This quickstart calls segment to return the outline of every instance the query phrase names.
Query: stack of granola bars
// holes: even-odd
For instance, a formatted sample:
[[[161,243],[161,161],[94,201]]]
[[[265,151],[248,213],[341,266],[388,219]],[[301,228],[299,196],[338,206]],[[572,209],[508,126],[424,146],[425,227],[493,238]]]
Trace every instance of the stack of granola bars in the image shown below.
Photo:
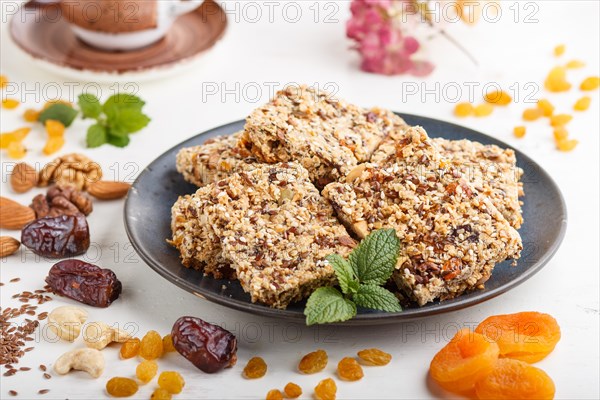
[[[200,187],[196,193],[179,198],[172,209],[172,244],[180,251],[183,264],[217,278],[237,279],[253,300],[279,309],[307,297],[317,287],[336,284],[333,269],[324,259],[329,253],[347,255],[361,238],[378,228],[394,228],[401,242],[401,250],[393,280],[399,295],[420,305],[436,300],[450,299],[470,290],[482,288],[497,263],[519,257],[522,245],[518,230],[522,222],[519,196],[523,194],[519,180],[522,174],[512,150],[465,140],[431,139],[422,128],[409,126],[394,113],[379,108],[365,109],[306,87],[288,87],[248,117],[243,132],[214,139],[202,145],[180,150],[176,167],[188,181]]]

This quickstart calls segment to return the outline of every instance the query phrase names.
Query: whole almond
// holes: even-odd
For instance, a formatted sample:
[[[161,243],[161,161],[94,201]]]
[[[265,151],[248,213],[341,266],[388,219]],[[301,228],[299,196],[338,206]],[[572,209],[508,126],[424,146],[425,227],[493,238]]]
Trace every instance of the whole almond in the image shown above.
[[[22,205],[14,201],[4,197],[0,197],[0,228],[19,230],[29,223],[36,219],[35,213],[32,208]]]
[[[24,193],[28,191],[37,185],[38,175],[35,168],[26,163],[18,163],[14,168],[11,174],[10,178],[10,182],[13,189],[16,193]]]
[[[14,253],[18,250],[20,246],[20,242],[12,237],[6,236],[0,236],[0,258],[5,257]]]
[[[98,199],[105,200],[109,200],[121,198],[125,196],[129,190],[131,186],[130,184],[125,182],[111,181],[104,181],[100,180],[92,183],[88,185],[87,189],[88,193]]]

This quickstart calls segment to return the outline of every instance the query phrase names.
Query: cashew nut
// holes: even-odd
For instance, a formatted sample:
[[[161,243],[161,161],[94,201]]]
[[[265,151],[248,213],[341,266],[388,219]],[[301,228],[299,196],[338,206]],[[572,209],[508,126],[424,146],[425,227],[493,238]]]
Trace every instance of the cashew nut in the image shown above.
[[[102,322],[93,322],[87,324],[85,327],[83,337],[85,343],[88,347],[99,350],[104,348],[113,342],[117,342],[122,343],[128,340],[132,336],[127,332],[110,326]]]
[[[104,371],[105,363],[103,354],[99,350],[87,348],[80,349],[69,351],[58,358],[54,365],[54,369],[57,373],[62,375],[66,374],[71,370],[78,370],[86,372],[95,378],[100,377]]]
[[[88,314],[84,309],[73,306],[62,306],[53,310],[48,316],[48,323],[51,330],[59,337],[64,340],[73,342],[79,335],[83,324],[87,320]]]

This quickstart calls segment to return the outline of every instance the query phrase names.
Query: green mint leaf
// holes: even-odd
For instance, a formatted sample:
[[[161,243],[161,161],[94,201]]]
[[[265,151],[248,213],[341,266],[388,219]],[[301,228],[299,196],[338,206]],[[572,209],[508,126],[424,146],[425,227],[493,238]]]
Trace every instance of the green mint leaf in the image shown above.
[[[117,147],[125,147],[129,144],[130,140],[129,136],[125,135],[116,135],[111,131],[109,131],[107,137],[107,143]]]
[[[314,291],[308,299],[304,312],[306,319],[306,324],[308,325],[329,323],[345,321],[350,319],[356,315],[356,305],[351,301],[345,298],[337,289],[330,287],[321,287]]]
[[[353,296],[353,300],[357,306],[372,309],[393,312],[397,312],[402,311],[399,301],[393,293],[386,289],[380,286],[371,284],[368,284],[359,286],[357,293]]]
[[[352,252],[349,257],[349,261],[358,278],[361,283],[380,285],[384,284],[390,277],[395,267],[400,247],[400,242],[394,229],[381,229],[373,232],[366,237]]]
[[[355,294],[359,284],[349,263],[344,258],[337,254],[332,254],[326,257],[326,259],[332,266],[335,272],[341,289],[344,294]]]
[[[103,111],[109,119],[114,117],[118,113],[122,110],[127,109],[131,109],[136,110],[141,112],[142,108],[146,103],[137,96],[125,93],[119,93],[112,96],[107,99],[103,106]]]
[[[107,134],[106,130],[103,126],[98,124],[94,124],[89,127],[87,133],[86,139],[87,147],[92,148],[98,147],[106,143],[107,143]]]
[[[111,129],[119,132],[123,134],[127,134],[136,132],[147,126],[150,121],[149,117],[137,110],[133,109],[127,109],[127,108],[118,111],[112,118],[108,118],[107,122]]]
[[[64,104],[57,103],[50,106],[41,112],[39,117],[39,121],[43,124],[50,119],[59,121],[66,127],[70,126],[78,113],[74,108]]]
[[[102,111],[102,106],[98,98],[92,94],[88,94],[84,93],[78,97],[78,104],[81,111],[84,119],[87,118],[98,119]]]

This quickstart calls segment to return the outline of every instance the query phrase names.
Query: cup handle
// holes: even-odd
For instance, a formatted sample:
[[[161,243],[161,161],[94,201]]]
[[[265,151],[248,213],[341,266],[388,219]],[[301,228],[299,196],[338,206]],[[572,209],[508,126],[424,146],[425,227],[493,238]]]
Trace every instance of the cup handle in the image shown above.
[[[178,1],[173,1],[172,5],[171,10],[172,17],[176,17],[181,15],[192,11],[201,6],[204,0],[176,0]]]

